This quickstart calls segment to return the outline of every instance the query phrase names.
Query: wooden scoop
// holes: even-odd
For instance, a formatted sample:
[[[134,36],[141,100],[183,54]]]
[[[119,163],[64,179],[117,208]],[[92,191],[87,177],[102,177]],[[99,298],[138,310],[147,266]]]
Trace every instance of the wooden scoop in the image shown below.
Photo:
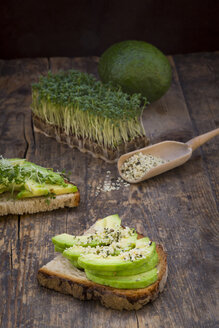
[[[179,142],[175,141],[166,141],[162,142],[134,151],[125,154],[120,157],[117,165],[119,173],[123,179],[131,183],[137,183],[145,180],[155,176],[172,169],[183,164],[188,161],[191,156],[193,151],[212,138],[219,135],[219,128],[216,129],[202,135],[196,137],[190,140],[186,143]],[[121,171],[121,167],[124,161],[128,159],[132,155],[140,153],[145,154],[149,154],[153,156],[159,157],[167,161],[166,163],[157,166],[153,168],[149,171],[143,176],[139,179],[135,180],[130,180],[123,176]]]

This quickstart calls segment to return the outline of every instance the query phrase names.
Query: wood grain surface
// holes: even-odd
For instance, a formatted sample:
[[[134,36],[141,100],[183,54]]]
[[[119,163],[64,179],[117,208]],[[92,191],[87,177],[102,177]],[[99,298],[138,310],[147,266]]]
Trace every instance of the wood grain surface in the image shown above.
[[[127,187],[121,186],[120,190],[96,194],[97,187],[105,181],[107,171],[111,172],[110,177],[115,180],[118,176],[116,165],[108,164],[87,154],[81,153],[33,131],[30,108],[31,102],[31,83],[38,80],[40,74],[46,74],[49,69],[55,72],[61,69],[75,68],[97,75],[98,57],[90,58],[46,58],[0,61],[0,153],[5,157],[24,157],[41,165],[71,171],[71,179],[79,187],[81,194],[81,203],[77,209],[63,209],[51,212],[31,215],[0,217],[0,273],[1,281],[0,326],[6,328],[22,327],[29,328],[83,327],[92,328],[125,327],[135,328],[186,327],[215,328],[219,322],[219,312],[217,300],[218,274],[216,263],[218,228],[219,170],[218,164],[219,138],[214,138],[195,152],[189,162],[182,166],[145,182]],[[135,312],[120,312],[104,308],[99,303],[92,301],[83,302],[39,286],[36,279],[38,269],[54,257],[55,253],[51,241],[53,235],[65,232],[75,234],[80,234],[98,219],[114,213],[118,213],[126,224],[134,227],[141,233],[164,245],[168,254],[169,276],[165,290],[156,301]],[[152,143],[165,140],[187,141],[193,137],[218,127],[219,121],[219,53],[200,53],[169,57],[173,70],[173,81],[171,87],[165,96],[145,109],[143,118],[146,132]]]

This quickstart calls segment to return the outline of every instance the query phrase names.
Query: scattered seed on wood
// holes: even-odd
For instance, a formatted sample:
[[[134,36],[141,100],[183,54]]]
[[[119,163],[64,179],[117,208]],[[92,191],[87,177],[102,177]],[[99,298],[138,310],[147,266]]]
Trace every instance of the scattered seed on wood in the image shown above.
[[[120,177],[116,178],[114,177],[110,177],[111,171],[107,171],[107,173],[104,180],[103,184],[100,184],[96,187],[95,196],[97,196],[101,193],[99,192],[109,192],[115,190],[120,190],[120,188],[126,188],[131,185],[130,184],[126,182]]]

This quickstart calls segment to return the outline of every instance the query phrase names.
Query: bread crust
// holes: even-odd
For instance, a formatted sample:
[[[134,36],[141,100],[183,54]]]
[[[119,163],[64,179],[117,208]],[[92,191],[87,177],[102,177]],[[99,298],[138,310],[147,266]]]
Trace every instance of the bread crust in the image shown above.
[[[29,213],[29,214],[41,212],[50,211],[60,208],[69,207],[78,207],[80,200],[80,194],[78,190],[77,192],[69,194],[58,195],[53,199],[47,198],[44,196],[28,198],[18,200],[13,198],[10,193],[5,193],[0,195],[0,216],[12,214],[21,215]]]
[[[166,254],[161,245],[157,245],[156,247],[159,259],[158,272],[158,280],[148,287],[139,289],[118,289],[98,284],[88,280],[84,272],[73,267],[66,267],[72,264],[61,255],[60,255],[46,265],[39,269],[38,274],[38,280],[41,285],[48,288],[62,293],[71,295],[80,300],[97,300],[101,302],[101,304],[108,308],[119,310],[138,310],[149,302],[154,300],[158,297],[159,293],[163,291],[167,278],[168,271]]]

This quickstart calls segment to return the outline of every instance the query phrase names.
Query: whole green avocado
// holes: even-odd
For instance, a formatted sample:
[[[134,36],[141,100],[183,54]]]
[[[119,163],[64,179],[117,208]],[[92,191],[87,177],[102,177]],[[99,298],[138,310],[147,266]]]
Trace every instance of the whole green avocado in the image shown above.
[[[135,41],[129,40],[114,44],[103,53],[100,59],[98,67],[98,72],[101,79],[105,83],[110,81],[115,85],[120,85],[123,91],[131,94],[136,93],[140,93],[151,102],[155,101],[164,95],[171,85],[172,73],[170,64],[166,56],[158,49],[154,46],[144,41]]]

